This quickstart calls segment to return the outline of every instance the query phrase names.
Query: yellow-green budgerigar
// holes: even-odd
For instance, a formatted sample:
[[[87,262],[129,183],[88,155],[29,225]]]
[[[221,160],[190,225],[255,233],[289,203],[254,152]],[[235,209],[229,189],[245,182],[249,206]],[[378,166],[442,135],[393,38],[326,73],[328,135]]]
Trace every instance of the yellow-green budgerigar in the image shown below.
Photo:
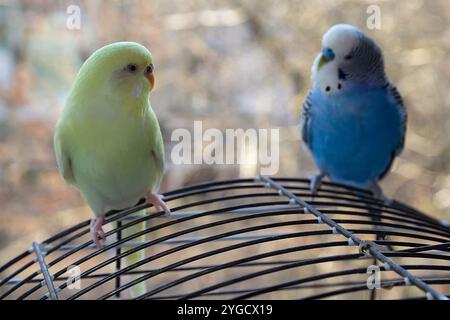
[[[133,42],[117,42],[100,48],[87,59],[77,75],[60,119],[57,124],[54,139],[57,161],[60,172],[66,181],[77,188],[95,214],[91,224],[91,232],[95,243],[99,248],[106,237],[102,228],[106,212],[131,207],[143,198],[158,209],[170,213],[169,208],[157,192],[163,176],[164,166],[164,150],[162,137],[157,118],[149,102],[149,94],[154,85],[153,63],[151,54],[144,46]]]

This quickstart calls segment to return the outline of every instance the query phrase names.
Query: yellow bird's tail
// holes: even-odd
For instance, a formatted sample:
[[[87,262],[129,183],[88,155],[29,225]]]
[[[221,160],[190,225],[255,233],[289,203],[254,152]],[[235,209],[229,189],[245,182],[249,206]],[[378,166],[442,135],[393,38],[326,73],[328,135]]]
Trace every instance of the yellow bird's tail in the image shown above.
[[[146,223],[142,222],[134,225],[130,227],[123,230],[121,235],[122,239],[142,231],[146,229]],[[145,250],[140,250],[125,257],[125,266],[123,267],[129,266],[142,260],[145,258]],[[129,289],[132,298],[135,298],[147,292],[146,282],[144,281],[133,286]],[[146,241],[145,235],[133,239],[129,242],[140,244]],[[146,215],[146,210],[140,210],[132,215],[139,218]],[[138,273],[130,276],[128,281],[132,281],[142,276],[143,274]],[[127,246],[122,249],[122,252],[125,252],[135,247],[136,246]],[[132,272],[142,270],[143,266],[135,269],[131,270]]]

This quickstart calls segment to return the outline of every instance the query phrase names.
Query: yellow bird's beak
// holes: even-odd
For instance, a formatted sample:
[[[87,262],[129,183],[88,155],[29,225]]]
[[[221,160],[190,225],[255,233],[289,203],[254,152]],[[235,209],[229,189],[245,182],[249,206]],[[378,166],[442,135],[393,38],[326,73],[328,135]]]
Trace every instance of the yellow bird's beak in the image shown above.
[[[318,65],[318,71],[327,61],[324,55],[322,54],[319,60]]]
[[[335,55],[332,49],[328,48],[324,48],[323,50],[322,48],[321,56],[318,63],[318,69],[319,69],[326,63],[333,60],[335,57]]]
[[[155,82],[155,78],[153,74],[151,74],[147,76],[148,81],[149,80],[151,87],[151,89],[153,89]]]

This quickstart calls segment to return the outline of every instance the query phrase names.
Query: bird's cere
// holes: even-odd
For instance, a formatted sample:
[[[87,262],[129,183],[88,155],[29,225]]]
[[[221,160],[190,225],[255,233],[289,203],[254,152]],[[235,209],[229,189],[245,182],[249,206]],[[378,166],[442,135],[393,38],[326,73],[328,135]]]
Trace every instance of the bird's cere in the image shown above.
[[[328,48],[323,48],[322,50],[322,54],[324,58],[324,60],[328,62],[328,61],[332,61],[335,57],[335,55],[332,49]]]

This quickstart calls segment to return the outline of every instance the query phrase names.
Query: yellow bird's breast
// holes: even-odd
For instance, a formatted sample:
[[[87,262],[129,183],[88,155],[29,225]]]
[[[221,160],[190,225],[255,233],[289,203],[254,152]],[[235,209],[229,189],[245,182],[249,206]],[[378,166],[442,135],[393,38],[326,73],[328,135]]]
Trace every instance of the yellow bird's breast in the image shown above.
[[[94,119],[86,121],[73,121],[72,131],[73,135],[70,154],[75,184],[85,199],[95,211],[108,211],[112,209],[122,209],[133,205],[148,192],[152,189],[159,174],[157,166],[152,156],[152,149],[155,137],[149,120],[144,117],[134,117],[130,116],[113,119]]]

